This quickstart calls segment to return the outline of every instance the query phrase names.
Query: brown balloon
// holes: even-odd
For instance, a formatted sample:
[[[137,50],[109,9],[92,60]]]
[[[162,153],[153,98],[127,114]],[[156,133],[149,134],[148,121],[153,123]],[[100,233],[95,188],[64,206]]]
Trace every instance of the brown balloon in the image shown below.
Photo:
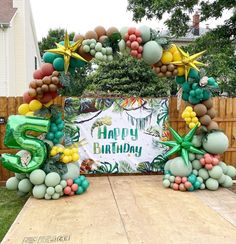
[[[89,61],[93,59],[93,56],[89,53],[84,52],[82,44],[79,48],[78,52],[80,56],[82,56],[85,60]]]
[[[212,108],[213,106],[213,102],[211,98],[207,100],[202,102],[202,104],[204,104],[207,108],[208,109]]]
[[[161,71],[160,67],[156,67],[155,70],[156,73],[160,73]]]
[[[41,87],[43,84],[42,80],[38,79],[40,80],[36,80],[37,87]]]
[[[104,41],[109,37],[105,35],[101,35],[103,36],[100,36],[99,41],[100,43],[104,43]]]
[[[157,74],[158,78],[159,76],[160,78],[166,76],[161,72]]]
[[[114,33],[119,33],[119,30],[115,27],[109,27],[106,32],[108,37],[109,37]]]
[[[201,117],[205,115],[207,113],[207,109],[205,105],[203,104],[198,104],[194,106],[194,109],[193,109],[197,116],[197,117]]]
[[[96,32],[94,31],[88,31],[87,33],[86,31],[85,38],[86,39],[93,39],[98,40],[98,36]]]
[[[97,28],[96,26],[94,30],[97,34],[98,38],[102,36],[105,36],[106,34],[106,29],[102,26],[97,26]]]
[[[162,65],[161,68],[161,72],[165,73],[167,70],[167,66],[166,65]]]
[[[53,84],[50,84],[49,86],[49,90],[50,92],[54,92],[57,91],[57,86]]]
[[[49,88],[47,84],[43,84],[41,88],[42,88],[43,93],[50,91],[49,90]]]
[[[166,77],[172,77],[172,72],[168,71],[165,73]]]
[[[43,94],[42,88],[41,87],[37,87],[39,88],[36,88],[36,91],[38,95]]]
[[[54,76],[58,77],[59,76],[59,72],[57,71],[53,71],[52,75],[54,78]]]
[[[205,115],[201,117],[200,116],[199,120],[201,124],[206,126],[210,124],[211,120],[210,116],[209,115]]]
[[[174,69],[173,74],[173,76],[176,76],[178,74],[178,70],[176,69]]]
[[[170,70],[171,72],[174,71],[175,67],[173,64],[168,64],[167,68],[169,72]]]
[[[214,121],[211,121],[209,125],[207,127],[208,131],[214,130],[218,130],[219,128],[218,123]]]
[[[58,77],[52,77],[51,80],[53,84],[57,85],[59,82],[59,81]]]
[[[161,67],[163,65],[161,61],[158,62],[153,65],[156,67]]]
[[[35,88],[33,89],[37,88],[37,85],[35,80],[32,80],[29,85],[30,88]]]
[[[73,39],[74,43],[75,42],[79,40],[82,42],[84,40],[84,36],[80,34],[76,34]]]
[[[48,86],[51,82],[51,77],[49,76],[45,76],[42,80],[42,81],[44,84],[48,84]]]
[[[29,96],[31,97],[35,97],[37,94],[36,90],[34,88],[30,88],[28,92]]]
[[[212,118],[210,119],[214,119],[215,118],[217,113],[215,109],[213,107],[207,111],[207,114]]]

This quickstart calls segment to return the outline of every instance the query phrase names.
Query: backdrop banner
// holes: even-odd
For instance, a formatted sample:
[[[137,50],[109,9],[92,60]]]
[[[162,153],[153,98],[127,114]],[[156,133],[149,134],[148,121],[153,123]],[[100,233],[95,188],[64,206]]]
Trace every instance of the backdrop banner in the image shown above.
[[[65,115],[66,129],[72,126],[77,128],[81,146],[79,148],[81,172],[86,173],[135,173],[156,172],[161,170],[163,166],[163,156],[168,148],[158,142],[161,140],[167,140],[169,135],[167,130],[168,108],[168,98],[74,98],[67,98],[65,102]],[[70,145],[74,138],[69,134],[67,129],[65,143]]]

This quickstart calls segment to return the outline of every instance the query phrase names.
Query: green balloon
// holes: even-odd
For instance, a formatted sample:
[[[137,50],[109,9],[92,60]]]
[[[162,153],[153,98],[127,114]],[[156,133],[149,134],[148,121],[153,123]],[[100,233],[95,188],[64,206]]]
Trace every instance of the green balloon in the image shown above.
[[[206,188],[213,191],[217,190],[219,188],[219,184],[217,180],[210,178],[206,180]]]
[[[157,42],[153,41],[148,41],[148,42],[144,44],[143,49],[142,57],[145,62],[150,65],[157,63],[161,58],[163,53],[163,49],[162,48]]]
[[[20,181],[20,180],[15,177],[12,177],[8,179],[6,183],[6,188],[9,190],[17,190],[18,189],[18,185]]]
[[[56,200],[60,198],[60,194],[59,193],[55,193],[52,195],[52,199]]]
[[[183,84],[185,81],[185,76],[176,76],[175,80],[177,84]]]
[[[236,171],[235,167],[234,167],[230,165],[227,167],[227,173],[226,174],[232,178],[236,176]]]
[[[151,31],[150,27],[149,27],[145,25],[141,26],[137,29],[141,32],[141,34],[142,42],[144,43],[148,42],[151,38]]]
[[[23,179],[19,182],[18,187],[19,191],[26,193],[30,192],[31,191],[33,186],[29,179]]]
[[[56,192],[55,191],[54,187],[51,186],[46,189],[46,193],[51,196],[52,195]]]
[[[64,59],[61,57],[56,58],[53,62],[53,66],[55,70],[60,71],[64,71]]]
[[[50,172],[52,173],[47,174],[45,178],[45,182],[46,186],[51,187],[49,186],[54,187],[60,183],[61,179],[60,175],[59,174],[55,172]]]
[[[81,187],[80,186],[76,192],[76,195],[79,195],[83,193],[84,191],[85,190]]]
[[[198,173],[200,177],[201,177],[205,180],[207,180],[209,177],[208,171],[204,168],[200,169]]]
[[[56,59],[58,57],[60,57],[60,55],[53,53],[49,52],[45,52],[43,55],[43,59],[45,63],[51,63],[52,64],[55,58]]]
[[[65,180],[61,180],[60,183],[60,185],[63,187],[61,188],[65,188],[67,186],[67,182]]]
[[[208,171],[211,178],[216,179],[220,179],[223,174],[223,171],[221,167],[217,165],[218,166],[214,166],[211,170]]]
[[[35,185],[39,185],[43,184],[46,176],[46,174],[43,170],[39,169],[37,169],[35,170],[30,173],[30,177],[29,177],[31,182]]]
[[[38,185],[34,186],[33,191],[33,193],[32,191],[34,197],[40,199],[45,197],[46,189],[46,188],[45,184],[40,184],[42,185]]]
[[[45,133],[48,132],[50,123],[48,120],[42,118],[25,116],[19,115],[13,115],[9,116],[6,128],[6,132],[4,140],[4,144],[10,148],[19,149],[25,149],[31,153],[31,158],[27,166],[22,166],[20,156],[16,155],[6,154],[2,154],[2,158],[1,158],[3,166],[13,172],[18,173],[29,173],[38,168],[43,164],[47,157],[47,149],[45,143],[42,141],[26,134],[27,131],[32,131]]]
[[[44,197],[46,200],[50,200],[52,196],[46,193]]]
[[[55,192],[60,193],[64,190],[63,189],[61,185],[57,185],[55,188]]]
[[[222,185],[222,186],[226,188],[228,188],[232,187],[233,183],[233,181],[231,177],[227,175],[226,176],[225,180]]]
[[[223,174],[222,175],[218,180],[219,184],[223,184],[225,182],[226,176],[227,175]]]
[[[170,185],[171,184],[169,180],[167,179],[166,178],[163,182],[163,186],[166,188],[168,188]]]
[[[90,184],[88,180],[87,179],[83,181],[82,180],[81,186],[84,190],[85,192],[87,190]]]
[[[202,168],[202,166],[199,160],[197,159],[196,159],[192,161],[192,165],[194,169],[198,170]]]
[[[220,160],[219,165],[222,169],[224,174],[227,174],[228,168],[228,166],[223,162],[221,161]]]
[[[75,68],[77,67],[78,68],[82,67],[86,65],[86,62],[83,61],[79,59],[73,58],[71,58],[70,63],[70,67]]]
[[[62,177],[63,180],[71,179],[75,179],[79,177],[80,173],[80,169],[78,165],[74,163],[70,163],[66,165],[67,167],[67,171],[68,169],[67,173],[63,174]]]
[[[182,177],[190,175],[192,171],[192,165],[190,164],[186,165],[182,157],[177,157],[173,159],[170,165],[170,169],[171,173],[175,176],[180,176]]]

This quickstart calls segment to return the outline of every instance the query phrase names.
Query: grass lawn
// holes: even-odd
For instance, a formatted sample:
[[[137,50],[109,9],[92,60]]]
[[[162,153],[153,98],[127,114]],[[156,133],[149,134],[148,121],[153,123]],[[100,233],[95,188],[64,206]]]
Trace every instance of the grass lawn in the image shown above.
[[[17,195],[15,191],[10,191],[8,190],[4,187],[0,187],[0,243],[3,238],[7,232],[13,222],[25,203],[28,198],[28,196],[20,197]]]

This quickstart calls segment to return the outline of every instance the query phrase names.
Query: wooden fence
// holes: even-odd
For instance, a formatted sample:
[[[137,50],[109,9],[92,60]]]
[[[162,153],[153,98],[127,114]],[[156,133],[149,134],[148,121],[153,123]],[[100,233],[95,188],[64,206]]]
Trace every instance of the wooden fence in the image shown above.
[[[222,98],[218,97],[213,99],[214,107],[218,111],[218,116],[214,120],[219,123],[219,127],[225,132],[229,139],[230,145],[226,153],[223,155],[222,160],[232,165],[236,166],[236,98]],[[185,102],[181,102],[180,110],[177,110],[177,97],[170,97],[170,110],[169,112],[170,116],[169,118],[171,126],[175,129],[181,134],[186,133],[187,129],[186,125],[181,116],[182,111],[183,111],[187,104]],[[0,117],[4,117],[7,121],[8,116],[12,114],[17,114],[17,109],[19,105],[23,103],[22,97],[0,97]],[[0,124],[0,154],[5,152],[10,153],[16,153],[16,150],[10,149],[4,146],[3,142],[5,133],[5,124]],[[0,185],[4,183],[12,174],[12,173],[5,169],[0,165]],[[53,104],[64,105],[64,97],[58,97]]]

